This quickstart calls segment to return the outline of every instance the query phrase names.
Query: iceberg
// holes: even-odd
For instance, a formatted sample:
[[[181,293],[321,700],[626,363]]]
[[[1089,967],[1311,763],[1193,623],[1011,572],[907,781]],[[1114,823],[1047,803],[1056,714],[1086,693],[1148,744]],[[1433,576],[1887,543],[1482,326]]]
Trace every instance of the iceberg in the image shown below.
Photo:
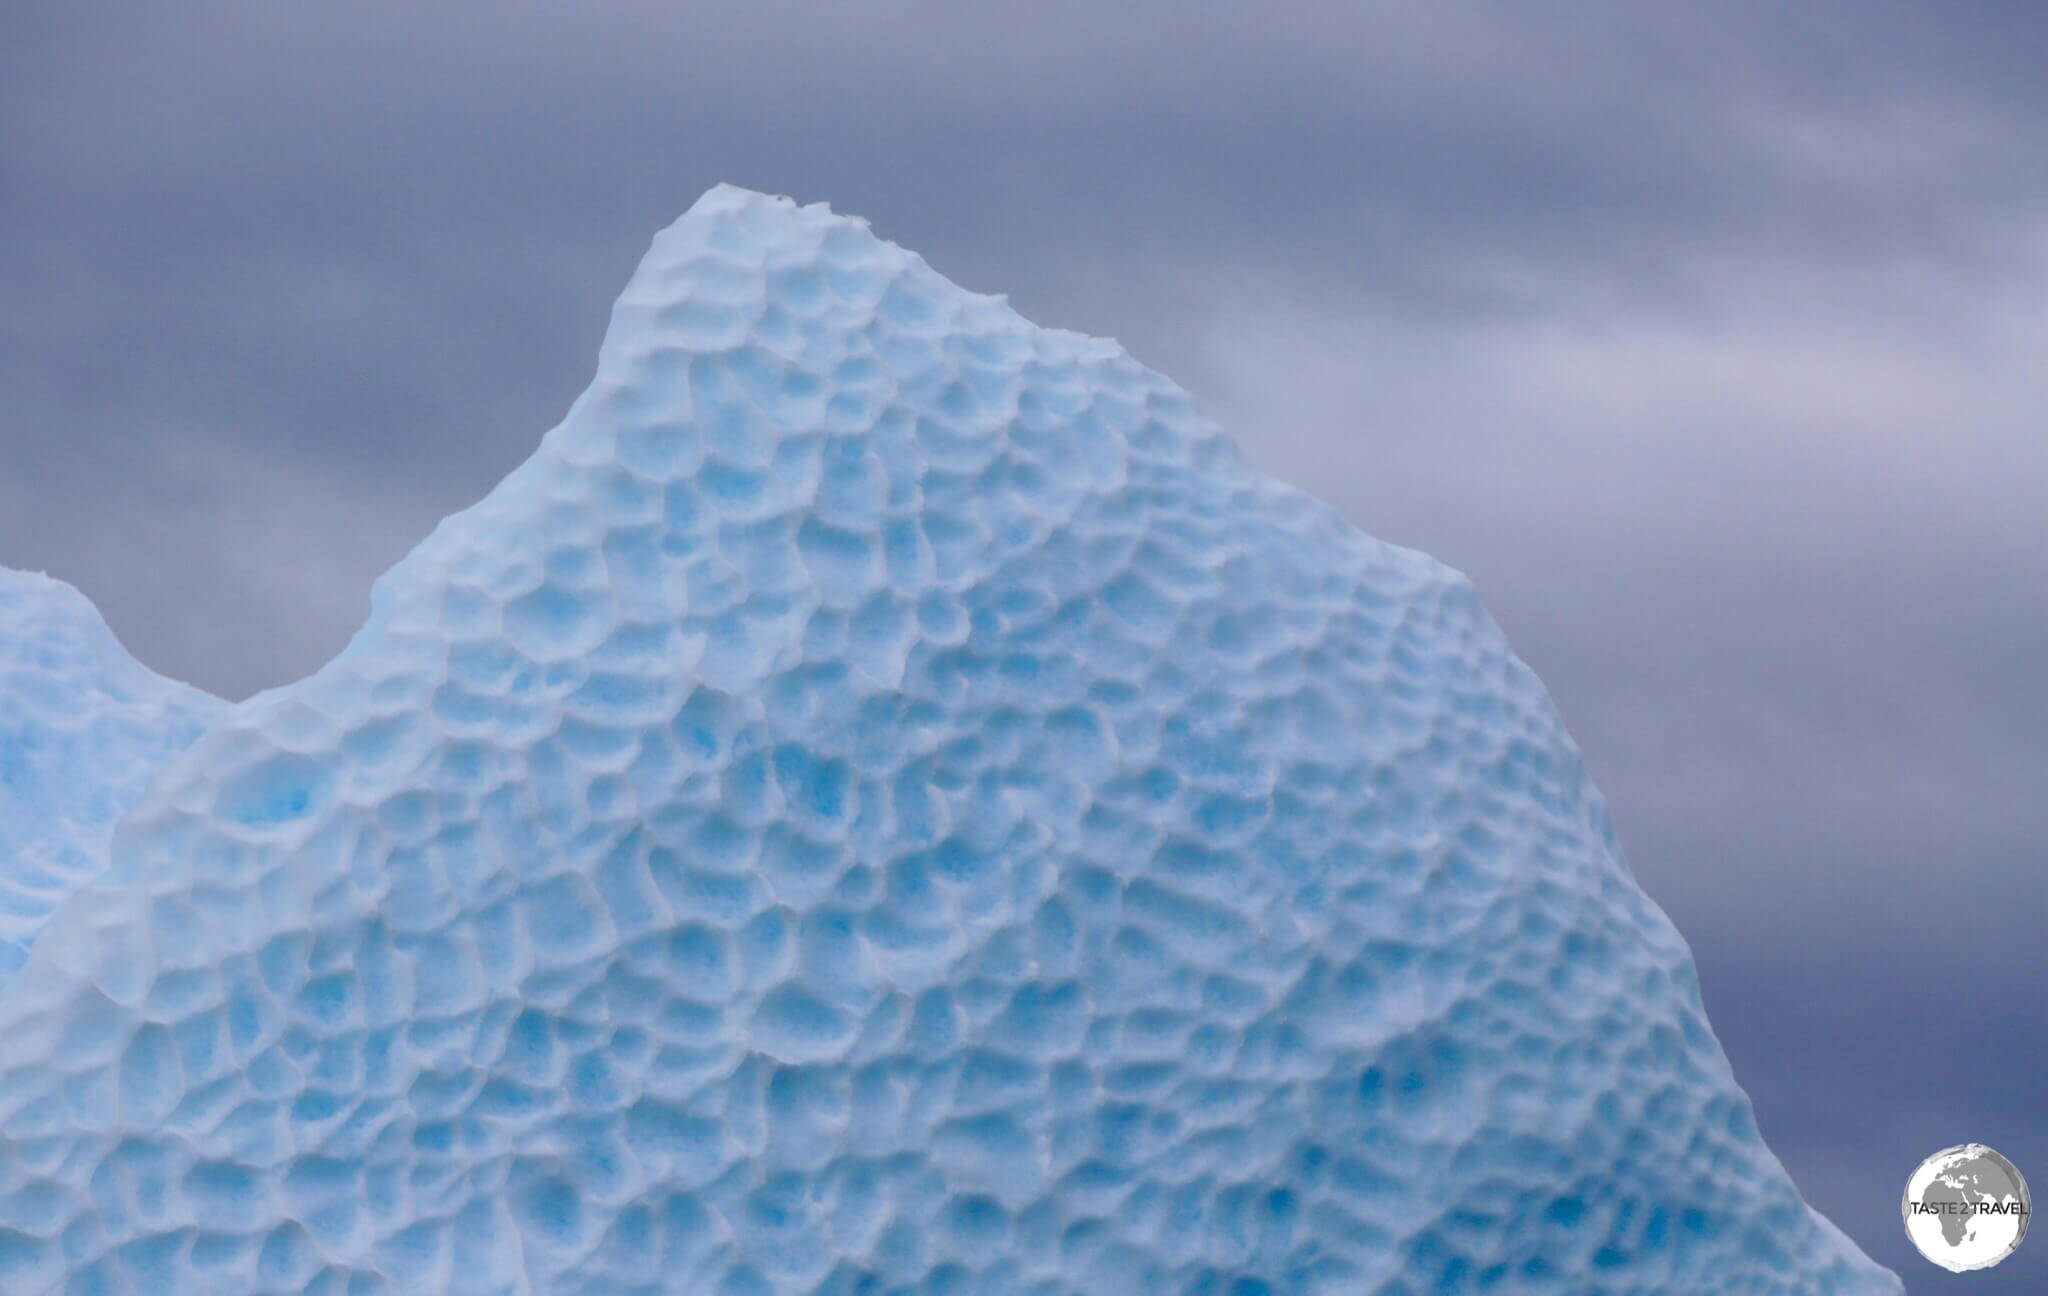
[[[106,866],[109,841],[117,820],[142,797],[153,774],[223,713],[226,703],[191,687],[161,678],[129,656],[91,603],[72,586],[44,575],[0,568],[0,988],[16,972],[41,927],[65,899]]]
[[[319,673],[203,718],[206,731],[162,768],[0,995],[0,1291],[40,1292],[939,1293],[1899,1292],[1899,1283],[1805,1203],[1766,1145],[1705,1017],[1686,944],[1634,881],[1557,712],[1457,572],[1363,535],[1315,500],[1260,475],[1181,390],[1107,341],[1030,325],[999,298],[963,291],[856,219],[721,185],[659,235],[615,308],[592,384],[522,466],[380,578],[366,624]],[[109,775],[131,787],[159,750],[139,742]]]

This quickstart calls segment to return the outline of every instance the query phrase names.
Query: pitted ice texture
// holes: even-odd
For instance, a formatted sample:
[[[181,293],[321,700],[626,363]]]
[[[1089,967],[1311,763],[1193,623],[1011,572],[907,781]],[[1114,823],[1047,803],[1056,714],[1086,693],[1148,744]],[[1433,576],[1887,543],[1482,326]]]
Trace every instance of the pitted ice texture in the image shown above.
[[[0,988],[17,972],[38,932],[63,901],[106,866],[109,839],[118,819],[141,798],[155,772],[224,712],[226,704],[193,688],[159,677],[128,655],[91,603],[72,586],[39,574],[0,568]]]
[[[1258,474],[1177,388],[1108,342],[1036,327],[829,210],[720,186],[659,237],[616,308],[594,382],[528,462],[381,578],[367,625],[319,674],[238,706],[173,765],[119,835],[110,869],[62,909],[0,1000],[0,1291],[38,1292],[615,1293],[1897,1292],[1899,1285],[1805,1205],[1767,1148],[1703,1015],[1687,947],[1632,880],[1557,713],[1454,571],[1358,533],[1330,510]]]

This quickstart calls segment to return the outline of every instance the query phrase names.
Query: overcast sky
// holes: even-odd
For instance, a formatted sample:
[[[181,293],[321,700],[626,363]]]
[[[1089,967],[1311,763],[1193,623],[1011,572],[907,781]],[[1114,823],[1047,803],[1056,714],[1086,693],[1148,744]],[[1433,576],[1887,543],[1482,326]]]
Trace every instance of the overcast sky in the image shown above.
[[[1919,1293],[1961,1285],[1909,1252],[1898,1197],[1918,1158],[1954,1142],[1985,1141],[2048,1182],[2048,8],[2036,0],[1297,5],[434,3],[5,6],[0,45],[0,564],[48,571],[83,588],[145,663],[233,698],[294,680],[333,655],[363,617],[372,578],[526,456],[589,379],[609,308],[654,233],[721,179],[854,212],[967,288],[1004,292],[1036,322],[1111,336],[1182,384],[1268,469],[1328,499],[1363,529],[1460,566],[1556,698],[1611,806],[1633,869],[1696,949],[1711,1017],[1775,1147],[1808,1197]],[[1998,1272],[2048,1277],[2047,1237]]]

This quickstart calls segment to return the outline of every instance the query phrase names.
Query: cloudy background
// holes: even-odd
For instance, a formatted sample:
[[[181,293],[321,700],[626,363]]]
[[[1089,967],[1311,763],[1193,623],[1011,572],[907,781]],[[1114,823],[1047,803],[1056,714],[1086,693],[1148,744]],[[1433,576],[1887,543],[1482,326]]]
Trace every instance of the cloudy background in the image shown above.
[[[1919,1293],[1961,1287],[1906,1248],[1897,1200],[1913,1164],[1948,1143],[1989,1141],[2048,1187],[2048,82],[2048,10],[2036,3],[1329,3],[1267,5],[438,3],[103,5],[8,5],[0,29],[0,564],[49,571],[83,588],[146,663],[232,698],[295,679],[334,654],[364,614],[371,578],[527,455],[588,380],[610,304],[653,235],[719,179],[854,211],[970,289],[1002,292],[1035,321],[1113,336],[1191,389],[1262,465],[1332,501],[1362,528],[1460,566],[1555,695],[1610,803],[1633,868],[1694,945],[1710,1013],[1771,1141],[1808,1197]],[[2037,1238],[1998,1277],[2048,1276],[2048,1238]]]

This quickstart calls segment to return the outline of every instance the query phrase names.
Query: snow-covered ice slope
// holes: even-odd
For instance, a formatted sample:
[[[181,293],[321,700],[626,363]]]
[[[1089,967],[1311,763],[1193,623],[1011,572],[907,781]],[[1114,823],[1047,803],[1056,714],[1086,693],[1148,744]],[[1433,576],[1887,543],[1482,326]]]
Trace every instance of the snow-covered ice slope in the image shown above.
[[[118,818],[140,798],[158,769],[225,710],[225,703],[197,690],[159,677],[128,655],[89,601],[71,586],[48,577],[0,567],[0,987],[20,968],[29,945],[54,909],[106,864],[108,840]]]
[[[528,462],[384,576],[354,642],[317,676],[238,706],[174,765],[120,834],[110,870],[62,910],[0,1001],[0,1291],[83,1292],[1896,1292],[1899,1284],[1806,1207],[1766,1147],[1703,1015],[1686,946],[1632,881],[1559,717],[1455,572],[1357,533],[1329,509],[1256,473],[1181,391],[1107,342],[1037,328],[828,210],[718,187],[658,238],[616,309],[594,383]]]

